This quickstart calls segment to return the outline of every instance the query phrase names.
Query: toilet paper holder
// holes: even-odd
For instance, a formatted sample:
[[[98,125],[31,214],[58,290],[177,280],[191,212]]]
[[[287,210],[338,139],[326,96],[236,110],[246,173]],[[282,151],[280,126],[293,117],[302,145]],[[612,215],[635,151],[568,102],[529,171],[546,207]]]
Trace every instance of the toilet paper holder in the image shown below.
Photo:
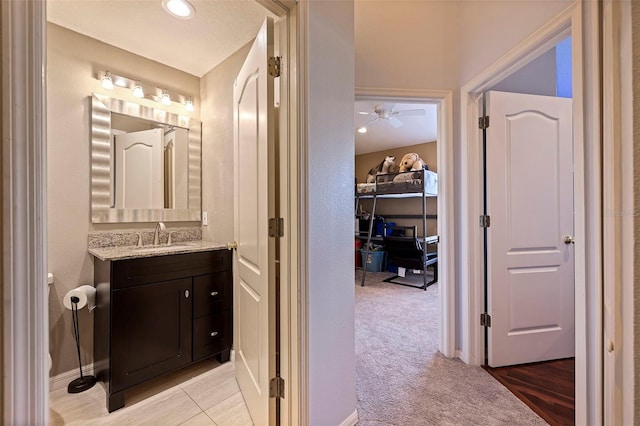
[[[73,327],[80,373],[80,377],[75,379],[68,384],[68,393],[79,393],[89,389],[95,385],[97,379],[92,375],[83,375],[80,348],[79,322],[78,313],[78,309],[82,309],[87,303],[87,299],[93,298],[93,304],[95,307],[95,289],[91,286],[83,286],[69,291],[65,296],[65,306],[72,311]],[[91,293],[90,297],[83,297],[76,292],[83,287],[90,287],[93,289],[93,293],[85,289],[84,290],[85,294],[87,292]],[[92,309],[90,305],[89,310]]]

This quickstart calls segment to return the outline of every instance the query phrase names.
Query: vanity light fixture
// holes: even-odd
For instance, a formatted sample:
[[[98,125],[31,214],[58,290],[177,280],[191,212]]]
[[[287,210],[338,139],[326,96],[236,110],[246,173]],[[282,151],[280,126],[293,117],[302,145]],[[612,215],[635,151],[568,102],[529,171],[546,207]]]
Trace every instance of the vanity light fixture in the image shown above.
[[[167,90],[168,89],[162,89],[161,103],[165,105],[171,105],[171,99]]]
[[[194,106],[193,101],[191,96],[189,96],[185,104],[185,109],[188,111],[193,112],[194,110]]]
[[[162,4],[164,9],[173,16],[182,19],[188,19],[192,18],[195,14],[195,10],[194,6],[190,4],[187,0],[162,0]]]
[[[106,71],[105,74],[102,79],[102,84],[101,82],[102,87],[108,90],[113,90],[114,87],[113,82],[110,71]]]
[[[135,97],[142,98],[144,97],[144,93],[141,82],[137,80],[133,89],[133,93]]]
[[[94,76],[101,84],[102,87],[109,90],[122,88],[126,90],[132,90],[135,97],[148,99],[169,106],[175,103],[183,106],[187,111],[191,112],[195,111],[193,97],[174,92],[170,92],[167,88],[160,88],[154,85],[144,84],[140,80],[120,75],[113,74],[108,71],[98,71]]]

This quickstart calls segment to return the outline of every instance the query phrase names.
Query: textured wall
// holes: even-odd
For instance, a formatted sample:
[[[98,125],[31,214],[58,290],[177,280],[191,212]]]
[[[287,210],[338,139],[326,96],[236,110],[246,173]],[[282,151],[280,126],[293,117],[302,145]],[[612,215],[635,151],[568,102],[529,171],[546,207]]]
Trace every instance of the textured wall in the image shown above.
[[[63,307],[62,298],[71,289],[86,283],[93,284],[93,261],[87,250],[87,233],[96,230],[139,228],[151,229],[155,224],[91,224],[90,219],[90,95],[94,92],[156,106],[156,102],[136,99],[129,90],[116,87],[112,92],[102,89],[99,82],[94,76],[97,71],[108,69],[112,72],[139,79],[149,84],[164,85],[185,94],[193,94],[196,111],[190,115],[198,118],[200,83],[198,78],[52,24],[48,24],[47,65],[47,88],[48,224],[48,268],[55,278],[49,298],[50,348],[53,360],[52,376],[76,368],[77,364],[70,312]],[[92,315],[85,308],[79,312],[83,363],[92,363]],[[184,115],[185,109],[175,106],[165,108]]]
[[[353,242],[354,222],[353,214],[354,138],[354,86],[353,1],[317,0],[306,2],[308,35],[306,47],[307,107],[307,140],[305,166],[307,173],[303,210],[307,216],[305,240],[301,241],[307,256],[308,308],[308,350],[309,422],[311,426],[339,425],[356,411],[355,381],[355,359]]]
[[[203,167],[202,171],[203,189],[202,195],[203,211],[207,211],[209,216],[209,225],[202,227],[204,240],[214,241],[224,243],[233,241],[234,235],[234,194],[233,177],[234,169],[233,94],[233,84],[238,72],[250,49],[250,42],[202,77],[201,82],[201,96],[203,156],[202,161]]]

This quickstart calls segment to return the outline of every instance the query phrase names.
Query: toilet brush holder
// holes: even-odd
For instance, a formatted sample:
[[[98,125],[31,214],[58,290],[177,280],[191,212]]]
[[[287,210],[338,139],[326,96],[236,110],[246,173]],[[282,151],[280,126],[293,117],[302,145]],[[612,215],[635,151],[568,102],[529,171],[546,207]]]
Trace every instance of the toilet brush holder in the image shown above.
[[[83,375],[80,350],[79,322],[78,317],[78,304],[80,300],[77,296],[72,296],[71,298],[73,326],[79,366],[80,373],[80,377],[70,382],[68,386],[68,393],[79,393],[89,389],[95,385],[97,379],[92,375]]]

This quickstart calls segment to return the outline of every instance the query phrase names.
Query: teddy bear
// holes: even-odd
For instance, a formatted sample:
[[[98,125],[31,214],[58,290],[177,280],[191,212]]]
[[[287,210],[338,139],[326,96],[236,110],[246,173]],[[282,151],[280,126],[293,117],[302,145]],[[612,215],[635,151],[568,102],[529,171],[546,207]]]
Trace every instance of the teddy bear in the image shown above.
[[[390,169],[393,167],[395,160],[395,156],[387,156],[382,162],[375,167],[370,170],[367,177],[367,183],[372,183],[376,182],[376,176],[380,174],[386,174],[390,173]]]
[[[426,163],[420,157],[417,153],[408,153],[401,159],[399,171],[400,173],[410,171],[416,171],[421,170],[426,167]]]

